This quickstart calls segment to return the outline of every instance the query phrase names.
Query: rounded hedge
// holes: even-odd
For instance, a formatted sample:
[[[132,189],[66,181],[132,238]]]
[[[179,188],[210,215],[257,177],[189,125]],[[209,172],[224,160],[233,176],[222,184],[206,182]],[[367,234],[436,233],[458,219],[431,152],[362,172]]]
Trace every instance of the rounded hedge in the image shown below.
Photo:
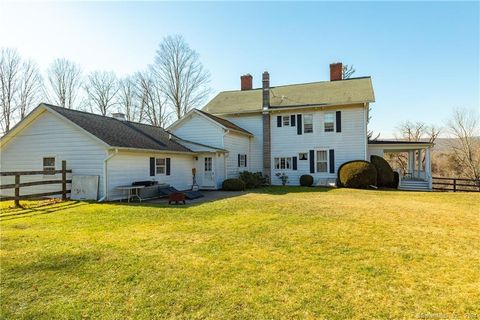
[[[302,175],[300,178],[300,185],[302,186],[309,187],[313,185],[314,180],[312,176],[310,175]]]
[[[394,180],[392,185],[390,186],[393,188],[397,189],[399,185],[399,173],[395,171],[394,172]]]
[[[366,161],[360,160],[356,160],[354,161],[350,161],[343,164],[339,167],[338,174],[338,185],[349,188],[367,188],[371,185],[376,185],[377,179],[377,171],[374,165]]]
[[[374,165],[377,171],[377,186],[380,187],[392,187],[394,184],[394,172],[389,163],[382,157],[374,155],[372,155],[370,159],[372,164]]]
[[[241,191],[245,190],[246,187],[245,182],[239,179],[227,179],[223,181],[222,185],[222,189],[228,191]]]

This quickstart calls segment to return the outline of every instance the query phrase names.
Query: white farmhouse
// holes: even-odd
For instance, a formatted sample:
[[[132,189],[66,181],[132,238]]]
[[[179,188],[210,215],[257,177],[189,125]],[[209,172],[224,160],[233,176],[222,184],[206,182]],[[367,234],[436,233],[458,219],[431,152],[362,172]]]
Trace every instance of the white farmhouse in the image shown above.
[[[368,160],[372,154],[383,156],[385,152],[408,152],[408,172],[403,174],[400,187],[406,189],[431,189],[430,144],[414,142],[368,141],[367,130],[370,104],[375,101],[371,77],[342,79],[342,63],[330,64],[330,81],[279,86],[271,86],[268,72],[262,74],[262,88],[252,89],[252,75],[241,76],[241,90],[220,92],[201,110],[191,110],[187,115],[170,126],[168,130],[125,120],[122,113],[107,117],[45,104],[41,104],[0,140],[1,171],[59,169],[64,159],[74,175],[94,175],[99,177],[99,200],[114,200],[124,197],[118,186],[131,184],[135,181],[150,180],[169,184],[180,190],[193,188],[192,169],[196,170],[196,181],[201,189],[219,189],[225,179],[237,177],[240,171],[261,172],[270,178],[273,185],[281,184],[276,174],[286,173],[289,185],[298,185],[300,176],[307,173],[313,176],[315,185],[335,185],[338,169],[343,163],[353,160]],[[22,193],[37,193],[53,191],[59,187],[44,185],[22,188]],[[2,177],[1,184],[14,183],[7,177]],[[37,176],[37,179],[52,180],[51,176]],[[10,195],[5,189],[1,195]],[[426,161],[422,161],[424,152]]]

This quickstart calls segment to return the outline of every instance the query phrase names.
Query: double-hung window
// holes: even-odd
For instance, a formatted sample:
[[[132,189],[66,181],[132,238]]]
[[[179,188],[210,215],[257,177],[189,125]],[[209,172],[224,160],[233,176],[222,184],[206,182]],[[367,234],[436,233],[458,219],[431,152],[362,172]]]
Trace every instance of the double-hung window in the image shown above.
[[[313,131],[313,115],[311,114],[305,114],[307,115],[303,115],[304,129],[304,133],[312,133]]]
[[[283,126],[290,126],[290,116],[282,116],[282,120]]]
[[[239,167],[246,167],[246,154],[239,154],[239,162],[238,160]]]
[[[325,113],[324,116],[324,132],[334,132],[335,128],[335,114],[333,113]]]
[[[156,174],[161,174],[161,175],[166,173],[166,159],[164,158],[156,158],[155,160],[156,170]]]
[[[55,174],[55,168],[56,170],[55,161],[55,157],[43,157],[43,170],[45,175],[51,175]]]
[[[274,168],[280,170],[285,169],[287,170],[292,169],[292,158],[290,157],[277,157],[279,158],[274,158]]]
[[[316,171],[320,173],[322,173],[327,172],[328,168],[328,155],[327,150],[318,150],[316,156]]]

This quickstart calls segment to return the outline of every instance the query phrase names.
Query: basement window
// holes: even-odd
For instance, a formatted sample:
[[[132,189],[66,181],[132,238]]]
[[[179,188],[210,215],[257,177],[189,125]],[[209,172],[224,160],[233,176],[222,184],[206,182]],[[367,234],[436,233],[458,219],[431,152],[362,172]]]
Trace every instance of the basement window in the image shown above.
[[[55,157],[43,157],[43,167],[44,175],[54,175],[56,166],[55,165]]]

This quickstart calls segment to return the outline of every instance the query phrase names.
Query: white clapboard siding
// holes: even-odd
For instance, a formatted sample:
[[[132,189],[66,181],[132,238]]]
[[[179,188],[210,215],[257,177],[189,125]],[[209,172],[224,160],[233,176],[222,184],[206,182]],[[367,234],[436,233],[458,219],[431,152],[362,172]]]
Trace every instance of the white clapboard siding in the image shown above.
[[[0,155],[1,163],[1,171],[20,171],[43,170],[43,157],[56,157],[56,169],[61,170],[61,160],[67,160],[67,169],[71,169],[74,175],[100,175],[99,197],[102,197],[103,183],[103,161],[107,154],[105,147],[82,130],[46,110],[4,146],[2,146]],[[53,184],[21,188],[20,194],[28,194],[48,192],[61,190],[61,184]],[[29,176],[21,176],[21,182],[26,182],[42,180],[54,180],[61,179],[61,174],[45,176],[41,175]],[[14,183],[14,177],[1,177],[1,184]],[[13,195],[13,189],[2,190],[2,195]],[[68,173],[67,178],[72,177]]]
[[[181,138],[187,140],[207,145],[212,147],[219,148],[223,148],[223,136],[224,130],[220,126],[200,115],[196,113],[191,113],[185,120],[176,127],[172,129],[172,133]]]
[[[242,134],[237,134],[230,131],[224,138],[224,145],[225,149],[229,151],[227,159],[227,178],[238,178],[239,171],[250,171],[249,166],[251,156],[250,155],[250,137]],[[247,167],[238,167],[238,154],[247,154]]]
[[[314,184],[324,184],[327,182],[334,182],[337,175],[337,171],[340,165],[351,160],[366,160],[366,145],[367,141],[365,130],[365,110],[362,105],[357,107],[341,108],[337,109],[341,111],[342,127],[342,132],[324,132],[324,116],[325,112],[331,112],[335,113],[335,109],[326,111],[308,110],[277,112],[271,114],[271,132],[272,178],[272,183],[277,185],[281,184],[281,180],[274,175],[278,172],[284,172],[289,178],[288,185],[299,185],[299,177],[304,174],[311,174],[314,178]],[[335,149],[335,173],[310,173],[310,159],[306,160],[298,160],[298,170],[274,169],[274,157],[288,157],[299,156],[299,153],[307,153],[311,150],[317,150],[320,149]],[[297,135],[297,120],[295,127],[277,127],[277,115],[291,115],[293,114],[313,114],[313,133],[304,133],[301,135]]]
[[[107,170],[108,191],[107,200],[116,200],[124,197],[124,193],[116,189],[119,186],[131,185],[134,181],[154,180],[160,183],[166,183],[180,190],[190,189],[192,185],[192,169],[195,165],[193,155],[157,153],[131,152],[121,151],[109,159]],[[154,176],[150,176],[150,157],[163,158],[171,158],[170,176],[157,174]]]
[[[253,172],[262,172],[263,168],[263,129],[262,116],[259,112],[259,114],[247,115],[233,115],[225,116],[225,118],[244,129],[248,131],[254,135],[250,141],[250,155],[248,163],[249,170]]]

